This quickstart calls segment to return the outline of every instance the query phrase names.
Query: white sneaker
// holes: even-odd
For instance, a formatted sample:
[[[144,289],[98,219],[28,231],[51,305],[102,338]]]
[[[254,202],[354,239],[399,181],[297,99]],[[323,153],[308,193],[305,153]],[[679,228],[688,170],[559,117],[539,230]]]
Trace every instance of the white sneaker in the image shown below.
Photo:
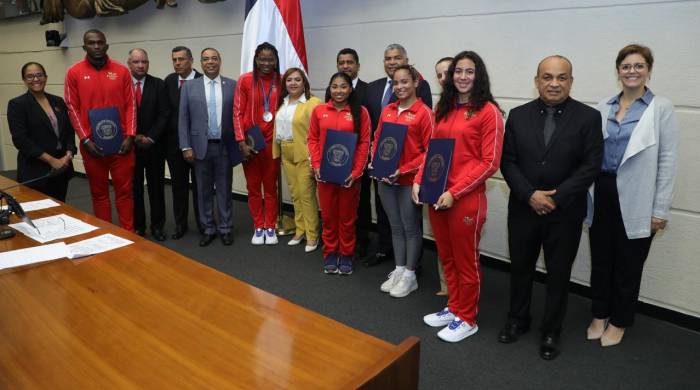
[[[443,329],[437,333],[437,336],[444,341],[453,343],[458,342],[474,334],[478,331],[478,327],[476,324],[471,326],[457,317],[447,326]]]
[[[403,269],[399,270],[395,269],[393,271],[388,274],[388,279],[380,285],[380,290],[387,293],[391,291],[393,287],[397,284],[400,279],[402,274],[403,274]]]
[[[300,239],[292,238],[289,242],[288,240],[288,245],[291,246],[296,246],[300,244],[305,238],[305,236],[303,235],[298,238]]]
[[[427,315],[423,317],[424,322],[428,325],[434,327],[442,327],[447,325],[451,323],[455,319],[455,315],[449,311],[449,308],[445,307],[444,309],[438,312]]]
[[[397,298],[405,297],[414,291],[418,289],[417,278],[416,280],[415,274],[409,276],[404,273],[398,281],[390,291],[390,296]]]
[[[267,245],[274,245],[278,244],[278,239],[276,235],[275,229],[271,228],[268,228],[267,230],[266,228],[264,242]]]
[[[263,245],[265,241],[264,240],[264,233],[263,229],[259,228],[255,229],[254,234],[251,240],[252,245]]]

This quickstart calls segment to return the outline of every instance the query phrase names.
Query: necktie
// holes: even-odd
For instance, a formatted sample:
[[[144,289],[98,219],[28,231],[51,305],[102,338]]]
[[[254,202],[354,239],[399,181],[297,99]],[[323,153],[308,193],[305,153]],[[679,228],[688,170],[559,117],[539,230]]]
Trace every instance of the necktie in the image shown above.
[[[388,84],[389,84],[383,97],[381,103],[382,109],[388,105],[390,101],[393,91],[393,80],[389,80]]]
[[[219,139],[220,137],[218,127],[217,109],[216,102],[216,92],[215,87],[216,81],[212,80],[210,83],[210,89],[208,107],[209,124],[208,135],[208,139]]]
[[[179,82],[179,88],[181,88],[185,82],[187,80],[180,79]]]
[[[142,94],[141,81],[137,81],[136,92],[136,101],[137,107],[140,107],[141,102],[142,98]]]
[[[543,133],[545,146],[547,146],[551,139],[556,127],[554,119],[554,114],[556,110],[554,107],[546,107],[547,117],[546,115]]]

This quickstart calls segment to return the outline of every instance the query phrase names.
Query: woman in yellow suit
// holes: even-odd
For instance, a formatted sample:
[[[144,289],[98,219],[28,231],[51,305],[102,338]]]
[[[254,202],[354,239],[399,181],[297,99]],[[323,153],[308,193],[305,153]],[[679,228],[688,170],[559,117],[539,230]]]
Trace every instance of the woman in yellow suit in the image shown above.
[[[322,102],[316,97],[311,95],[309,82],[303,70],[296,68],[289,68],[282,77],[282,89],[275,121],[273,149],[273,158],[281,157],[282,166],[293,202],[295,215],[296,233],[288,243],[291,247],[299,244],[306,239],[305,252],[311,252],[317,249],[319,241],[319,228],[318,205],[316,195],[316,184],[310,167],[309,152],[307,146],[307,137],[312,110]]]

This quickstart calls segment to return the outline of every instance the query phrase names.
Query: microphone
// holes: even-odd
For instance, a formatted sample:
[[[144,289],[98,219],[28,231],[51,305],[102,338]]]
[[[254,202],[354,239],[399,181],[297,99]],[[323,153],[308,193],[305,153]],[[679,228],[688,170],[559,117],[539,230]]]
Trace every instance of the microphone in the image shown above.
[[[50,171],[46,174],[40,177],[24,181],[25,182],[18,183],[2,189],[0,189],[0,193],[8,190],[14,188],[24,185],[30,184],[39,181],[55,176],[61,172],[63,171],[53,170]]]
[[[46,174],[40,177],[21,182],[2,189],[0,189],[0,204],[4,199],[8,204],[7,210],[0,210],[0,224],[5,224],[9,223],[9,215],[14,212],[23,222],[38,230],[36,226],[31,219],[26,214],[18,201],[11,195],[5,192],[7,190],[49,178],[60,173],[61,171],[53,169]]]

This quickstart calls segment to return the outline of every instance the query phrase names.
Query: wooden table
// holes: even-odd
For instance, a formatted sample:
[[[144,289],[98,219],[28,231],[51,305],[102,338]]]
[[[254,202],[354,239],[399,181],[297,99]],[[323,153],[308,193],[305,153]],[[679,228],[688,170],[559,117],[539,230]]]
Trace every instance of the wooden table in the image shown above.
[[[94,232],[64,240],[70,243],[109,232],[133,240],[134,244],[77,261],[65,259],[0,271],[0,389],[103,389],[126,388],[162,389],[295,388],[418,388],[419,339],[411,336],[396,346],[358,331],[200,264],[177,253],[66,205],[60,207],[30,212],[30,217],[36,218],[63,213],[77,217],[100,228]],[[19,233],[15,238],[0,241],[0,252],[38,245]],[[21,202],[47,198],[31,189],[22,187],[7,191]],[[15,183],[0,176],[0,189]]]

